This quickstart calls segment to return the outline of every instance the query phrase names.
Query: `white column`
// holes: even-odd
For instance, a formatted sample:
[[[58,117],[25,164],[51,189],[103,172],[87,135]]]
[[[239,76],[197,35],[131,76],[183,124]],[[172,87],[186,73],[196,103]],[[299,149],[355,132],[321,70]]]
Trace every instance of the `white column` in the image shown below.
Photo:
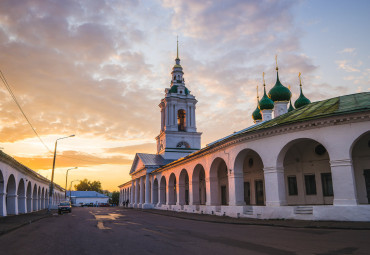
[[[176,204],[179,205],[184,205],[185,203],[185,184],[177,184],[177,188],[176,186],[177,192],[177,200]]]
[[[264,170],[264,179],[266,198],[266,206],[280,206],[285,205],[287,204],[285,188],[284,175],[284,169],[282,168],[270,167],[266,167],[262,170]]]
[[[189,178],[189,205],[193,205],[193,193],[192,182]]]
[[[192,107],[192,127],[196,128],[196,122],[195,107],[196,109],[195,105]]]
[[[353,167],[351,159],[336,159],[330,161],[332,177],[334,197],[333,205],[356,205],[358,204],[356,188]]]
[[[0,216],[7,216],[6,207],[6,193],[0,193]]]
[[[229,190],[229,205],[234,206],[245,205],[244,196],[244,188],[243,173],[235,173],[233,170],[232,172],[228,174]]]
[[[138,207],[140,199],[140,191],[138,187],[139,185],[139,179],[137,178],[138,179],[134,179],[136,180],[135,191],[135,207]]]
[[[152,204],[150,202],[150,187],[154,186],[152,185],[150,185],[149,174],[146,174],[145,181],[145,204],[143,206],[144,209],[152,208]]]
[[[219,191],[218,178],[216,177],[208,177],[210,178],[206,178],[206,190],[207,190],[211,191],[207,193],[207,200],[206,204],[209,205],[218,205],[220,204],[219,199]]]
[[[135,187],[134,180],[132,180],[131,185],[130,201],[131,207],[134,207],[134,195]]]
[[[189,185],[189,204],[192,205],[199,205],[200,203],[199,198],[200,182],[197,180],[192,180],[191,184],[190,182]],[[192,190],[191,195],[190,194],[190,190]]]
[[[14,194],[11,195],[7,194],[7,211],[12,215],[17,215],[18,213],[18,203],[17,199],[18,195]]]
[[[18,213],[25,213],[27,212],[26,207],[26,197],[24,194],[23,196],[19,196],[18,199],[18,209],[19,207]]]
[[[140,200],[139,205],[140,207],[144,204],[143,197],[145,191],[144,186],[144,180],[143,178],[145,177],[140,177],[140,195],[139,202]]]

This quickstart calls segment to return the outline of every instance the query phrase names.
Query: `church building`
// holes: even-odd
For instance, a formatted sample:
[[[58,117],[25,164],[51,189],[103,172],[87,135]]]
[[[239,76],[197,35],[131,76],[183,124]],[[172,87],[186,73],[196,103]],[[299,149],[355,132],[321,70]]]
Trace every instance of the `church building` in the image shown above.
[[[152,208],[162,210],[266,219],[290,219],[356,221],[370,221],[370,93],[366,92],[332,98],[316,102],[312,102],[304,96],[299,73],[300,94],[292,106],[292,92],[280,82],[278,66],[276,62],[276,83],[268,92],[263,78],[263,95],[260,100],[257,94],[257,105],[255,111],[251,114],[255,124],[211,143],[201,149],[201,133],[196,130],[196,107],[197,101],[185,84],[184,73],[180,61],[177,46],[177,55],[171,74],[171,83],[159,105],[161,116],[161,129],[157,138],[157,152],[153,154],[137,153],[130,170],[131,180],[119,186],[120,190],[120,205],[124,204],[128,201],[131,208]]]

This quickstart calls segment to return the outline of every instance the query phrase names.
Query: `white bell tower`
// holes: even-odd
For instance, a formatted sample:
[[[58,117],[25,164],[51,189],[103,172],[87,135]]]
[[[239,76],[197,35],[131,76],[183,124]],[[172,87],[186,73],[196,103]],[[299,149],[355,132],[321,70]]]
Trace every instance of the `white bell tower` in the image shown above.
[[[159,105],[161,109],[161,129],[160,134],[156,137],[157,143],[157,154],[161,155],[166,159],[178,159],[198,150],[201,148],[201,133],[197,132],[196,123],[195,112],[197,100],[195,98],[185,86],[185,81],[183,77],[184,73],[180,61],[178,51],[178,40],[177,43],[177,56],[175,60],[175,64],[172,69],[171,76],[171,83],[170,88],[165,88],[165,96]]]

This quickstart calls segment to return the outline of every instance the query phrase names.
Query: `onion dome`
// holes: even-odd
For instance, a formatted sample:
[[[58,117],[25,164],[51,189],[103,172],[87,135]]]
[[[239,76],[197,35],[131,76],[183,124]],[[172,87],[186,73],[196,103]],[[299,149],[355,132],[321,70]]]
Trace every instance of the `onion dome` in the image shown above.
[[[258,109],[259,105],[259,101],[258,90],[258,85],[257,87],[257,106],[253,113],[252,112],[252,117],[254,121],[254,122],[261,121],[262,121],[262,117],[259,107]]]
[[[264,110],[272,110],[274,107],[274,102],[268,97],[266,93],[265,84],[264,85],[264,94],[260,101],[259,102],[259,108],[261,111]]]
[[[290,112],[294,110],[295,110],[295,109],[292,104],[291,100],[290,99],[289,105],[288,112]]]
[[[301,79],[300,77],[301,73],[299,73],[300,83],[300,94],[299,98],[295,101],[294,105],[296,109],[297,109],[311,103],[311,101],[307,98],[304,96],[302,89]]]
[[[291,97],[291,93],[289,89],[281,84],[278,73],[278,67],[276,68],[277,72],[277,79],[275,84],[273,88],[270,90],[268,95],[270,99],[274,101],[274,102],[285,101],[285,102],[289,101]]]

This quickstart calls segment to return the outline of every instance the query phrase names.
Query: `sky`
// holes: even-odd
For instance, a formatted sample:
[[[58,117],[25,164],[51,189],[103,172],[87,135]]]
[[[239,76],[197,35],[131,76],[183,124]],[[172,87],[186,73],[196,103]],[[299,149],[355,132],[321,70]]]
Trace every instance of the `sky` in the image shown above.
[[[313,102],[347,94],[370,91],[370,14],[370,0],[316,0],[307,1],[241,0],[217,1],[181,0],[121,1],[99,0],[81,1],[75,0],[1,0],[0,5],[0,68],[23,110],[44,144],[37,137],[17,107],[4,85],[0,83],[0,146],[3,151],[50,180],[55,140],[75,133],[74,137],[58,141],[54,181],[64,188],[66,169],[79,167],[69,172],[68,182],[85,179],[101,181],[104,190],[118,190],[117,186],[130,180],[129,171],[136,152],[156,153],[155,138],[160,132],[160,110],[158,106],[166,88],[170,87],[171,72],[176,54],[176,37],[179,37],[179,53],[187,87],[198,101],[196,111],[198,132],[202,132],[202,146],[254,124],[251,115],[256,106],[256,85],[262,95],[262,72],[265,72],[266,90],[270,89],[276,82],[275,55],[278,55],[279,77],[283,85],[291,87],[293,103],[299,95],[298,72],[302,73],[303,93]]]

